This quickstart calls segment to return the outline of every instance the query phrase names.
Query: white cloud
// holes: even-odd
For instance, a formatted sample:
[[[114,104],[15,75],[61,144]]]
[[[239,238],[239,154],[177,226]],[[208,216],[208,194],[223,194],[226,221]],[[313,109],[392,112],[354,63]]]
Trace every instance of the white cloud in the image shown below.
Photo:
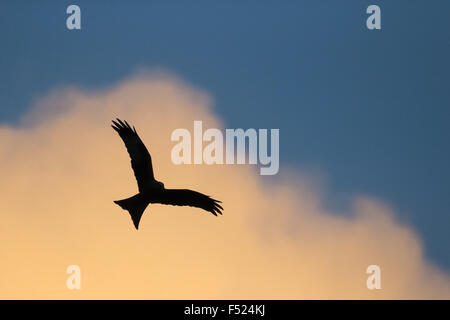
[[[171,143],[170,134],[176,128],[190,128],[195,120],[201,119],[205,127],[221,127],[221,122],[211,109],[211,100],[208,95],[187,85],[173,77],[157,74],[131,78],[112,88],[98,92],[58,89],[37,103],[34,109],[17,128],[0,127],[0,166],[2,170],[0,211],[2,222],[0,226],[0,298],[311,298],[450,298],[450,281],[448,275],[424,259],[420,238],[409,227],[396,222],[394,212],[379,201],[363,197],[354,198],[352,212],[344,216],[336,216],[325,209],[319,192],[302,178],[281,179],[274,185],[270,185],[250,166],[175,166],[170,159]],[[166,183],[167,188],[186,187],[210,194],[224,202],[224,215],[217,218],[198,209],[151,205],[144,214],[139,231],[134,230],[128,214],[112,202],[138,192],[127,153],[119,138],[109,125],[114,117],[124,118],[135,125],[152,155],[156,178]],[[82,274],[82,291],[71,291],[66,288],[66,267],[73,264],[80,265]],[[380,265],[382,272],[382,290],[369,291],[366,287],[366,267],[372,264]]]

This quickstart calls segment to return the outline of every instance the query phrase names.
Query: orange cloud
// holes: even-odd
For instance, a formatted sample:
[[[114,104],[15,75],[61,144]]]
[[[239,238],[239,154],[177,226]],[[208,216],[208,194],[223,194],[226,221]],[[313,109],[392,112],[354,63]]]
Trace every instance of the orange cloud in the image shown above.
[[[0,226],[0,298],[59,298],[63,299],[122,298],[126,299],[239,298],[295,299],[310,298],[395,298],[450,298],[450,276],[424,259],[421,241],[411,228],[395,221],[395,212],[379,201],[364,197],[355,197],[352,212],[338,217],[324,208],[320,192],[294,171],[290,178],[280,178],[276,183],[259,174],[254,167],[234,165],[173,165],[170,156],[174,143],[169,139],[175,128],[191,128],[194,120],[202,120],[204,127],[223,127],[211,107],[211,100],[207,94],[167,75],[153,74],[133,77],[114,87],[100,92],[88,92],[71,88],[58,90],[41,99],[17,127],[0,126],[0,166],[2,170],[0,211],[2,222]],[[186,187],[210,194],[224,202],[225,214],[217,218],[198,209],[150,205],[142,219],[140,231],[135,231],[128,214],[112,202],[138,192],[127,153],[119,138],[109,125],[116,116],[133,122],[152,155],[156,178],[169,188]],[[373,263],[381,267],[381,290],[367,290],[365,269]],[[66,268],[73,263],[81,267],[82,290],[68,290]]]

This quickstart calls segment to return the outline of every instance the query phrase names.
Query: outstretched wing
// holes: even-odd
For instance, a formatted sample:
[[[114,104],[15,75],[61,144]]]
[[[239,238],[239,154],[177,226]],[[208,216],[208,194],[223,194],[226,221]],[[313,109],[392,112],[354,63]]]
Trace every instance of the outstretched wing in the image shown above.
[[[180,206],[188,206],[197,207],[205,210],[217,216],[217,213],[222,214],[221,210],[223,210],[222,206],[220,205],[221,201],[213,199],[208,196],[198,192],[192,190],[184,189],[164,189],[161,193],[157,203]]]
[[[117,132],[124,142],[131,159],[131,163],[138,186],[140,192],[143,192],[150,184],[154,179],[151,157],[147,149],[138,135],[134,127],[132,128],[125,120],[124,122],[117,118],[117,122],[113,120],[112,128]]]

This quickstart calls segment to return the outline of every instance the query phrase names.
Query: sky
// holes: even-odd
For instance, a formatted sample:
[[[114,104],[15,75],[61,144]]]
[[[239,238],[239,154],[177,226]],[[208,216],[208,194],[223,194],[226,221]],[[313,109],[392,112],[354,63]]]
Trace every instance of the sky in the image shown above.
[[[226,297],[237,291],[241,297],[255,296],[251,285],[278,269],[299,280],[300,292],[280,275],[277,289],[291,297],[406,297],[425,288],[425,296],[450,296],[438,283],[448,284],[450,264],[448,218],[450,179],[448,140],[449,96],[448,81],[450,45],[448,35],[448,1],[314,1],[199,3],[191,5],[158,1],[77,1],[82,15],[82,30],[66,30],[68,1],[3,1],[0,5],[0,162],[8,169],[0,188],[10,196],[1,201],[3,215],[8,214],[11,228],[3,226],[4,245],[0,254],[10,259],[5,271],[14,281],[8,284],[3,277],[1,297],[71,297],[51,275],[73,258],[62,246],[73,247],[74,256],[103,281],[129,271],[122,263],[98,276],[108,263],[114,263],[114,248],[108,245],[112,230],[123,237],[122,254],[132,261],[141,280],[158,286],[160,296],[136,287],[139,277],[121,281],[133,297],[181,297]],[[228,201],[230,220],[220,225],[189,209],[189,220],[175,209],[164,208],[164,219],[151,208],[147,218],[149,233],[136,235],[120,228],[130,221],[110,200],[132,194],[134,187],[125,150],[108,123],[118,113],[140,126],[146,142],[160,155],[161,179],[216,191]],[[274,177],[259,177],[251,167],[174,167],[170,162],[170,129],[191,126],[195,116],[225,128],[280,128],[280,174]],[[141,274],[152,256],[136,257],[146,249],[143,243],[132,252],[125,252],[125,243],[131,246],[136,239],[156,243],[166,241],[167,248],[155,249],[160,263],[149,268],[161,274],[183,261],[164,252],[177,246],[162,232],[172,224],[186,242],[178,252],[188,263],[183,273],[172,272],[173,283],[165,289],[163,282]],[[247,285],[217,280],[213,273],[202,273],[217,286],[207,287],[203,293],[195,293],[192,286],[176,287],[175,279],[198,278],[196,260],[187,259],[190,243],[229,280],[234,276]],[[394,284],[381,295],[360,288],[352,275],[370,260],[371,249]],[[194,236],[182,227],[188,223],[192,228],[205,227],[216,231],[222,238],[213,242],[231,262],[221,267],[221,256],[205,245],[199,237],[215,237],[210,229]],[[367,5],[377,3],[382,9],[382,30],[370,31],[365,27]],[[276,259],[280,265],[268,266],[246,281],[238,270],[257,262],[265,263]],[[91,281],[92,291],[85,291],[81,297],[124,296],[107,287]],[[41,278],[30,291],[22,274],[31,260]],[[247,242],[246,257],[234,257],[238,239]],[[107,168],[117,172],[122,185],[113,185]],[[58,201],[43,201],[58,184]],[[268,188],[274,188],[274,201],[268,203]],[[40,292],[44,280],[51,284],[47,292]],[[232,189],[237,179],[242,186],[239,193]],[[271,281],[259,291],[268,294]],[[96,155],[100,140],[106,148]],[[21,196],[28,195],[33,201],[24,203]],[[229,241],[231,226],[236,240]],[[336,281],[336,271],[346,282]],[[207,174],[218,177],[213,184]],[[244,192],[252,203],[241,198]],[[101,235],[95,242],[94,230]],[[262,210],[259,219],[254,208]],[[336,239],[335,248],[329,242]]]

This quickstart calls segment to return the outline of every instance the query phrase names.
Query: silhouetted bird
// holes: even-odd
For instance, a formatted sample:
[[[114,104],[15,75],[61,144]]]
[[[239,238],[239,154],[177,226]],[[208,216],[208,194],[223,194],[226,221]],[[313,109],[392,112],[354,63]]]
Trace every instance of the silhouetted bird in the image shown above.
[[[117,119],[117,122],[113,120],[112,128],[117,131],[124,142],[131,159],[131,163],[138,185],[139,193],[132,197],[123,200],[113,201],[118,205],[129,212],[135,227],[138,229],[139,223],[142,215],[147,206],[151,203],[156,203],[180,206],[191,206],[201,208],[217,216],[217,213],[222,214],[222,209],[221,202],[203,194],[192,190],[184,189],[165,189],[163,183],[155,180],[153,171],[151,158],[150,154],[138,135],[135,128],[130,126],[127,122]]]

